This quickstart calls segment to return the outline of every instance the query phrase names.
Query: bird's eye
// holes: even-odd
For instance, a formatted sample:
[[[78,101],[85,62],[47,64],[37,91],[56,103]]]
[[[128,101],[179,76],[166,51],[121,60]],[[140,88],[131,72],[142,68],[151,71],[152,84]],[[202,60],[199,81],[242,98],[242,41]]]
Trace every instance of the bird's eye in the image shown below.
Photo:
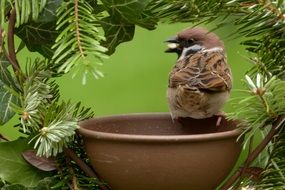
[[[188,39],[187,42],[189,44],[191,44],[195,41],[192,39]]]

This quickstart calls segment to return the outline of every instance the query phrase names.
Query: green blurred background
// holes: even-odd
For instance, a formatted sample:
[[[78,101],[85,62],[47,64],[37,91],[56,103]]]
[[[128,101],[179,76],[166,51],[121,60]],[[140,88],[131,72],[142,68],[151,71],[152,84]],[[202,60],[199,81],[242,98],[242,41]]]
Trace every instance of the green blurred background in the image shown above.
[[[166,45],[163,41],[174,35],[179,31],[192,25],[189,24],[159,24],[156,30],[149,31],[136,26],[135,36],[132,41],[121,44],[117,47],[116,52],[99,68],[106,76],[98,80],[89,77],[86,85],[82,85],[81,78],[78,77],[74,79],[71,78],[72,73],[66,75],[56,80],[60,86],[60,91],[62,99],[68,100],[70,99],[74,102],[81,101],[83,105],[92,108],[97,116],[102,115],[145,112],[168,112],[168,107],[166,97],[166,93],[168,78],[168,74],[177,58],[175,54],[165,54]],[[242,88],[241,81],[246,71],[250,66],[244,57],[247,54],[242,46],[239,45],[240,39],[235,39],[228,35],[235,31],[232,25],[215,31],[224,41],[228,58],[228,62],[231,66],[234,78],[234,89],[238,89]],[[16,116],[7,124],[0,127],[0,132],[14,140],[18,135],[17,130],[12,127],[17,121]],[[24,63],[31,53],[26,50],[21,52],[18,56],[19,61]],[[228,112],[233,110],[230,104],[226,104],[224,111]],[[233,89],[231,98],[237,96]],[[33,53],[32,57],[36,58],[40,54]],[[205,28],[212,29],[216,25],[211,25]]]

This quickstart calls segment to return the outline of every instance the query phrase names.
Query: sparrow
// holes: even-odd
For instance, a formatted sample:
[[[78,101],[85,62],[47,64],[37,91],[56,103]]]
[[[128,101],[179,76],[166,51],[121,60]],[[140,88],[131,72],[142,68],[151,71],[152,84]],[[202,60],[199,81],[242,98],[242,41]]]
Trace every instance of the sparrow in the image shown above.
[[[177,54],[178,58],[169,75],[169,79],[167,95],[169,106],[172,118],[175,119],[187,117],[198,119],[208,118],[215,115],[219,116],[224,115],[221,109],[228,98],[232,87],[232,75],[227,60],[223,42],[219,38],[216,34],[200,27],[195,27],[193,28],[188,28],[180,32],[174,37],[167,40],[168,48],[165,52],[173,52]],[[220,121],[217,121],[218,126]]]

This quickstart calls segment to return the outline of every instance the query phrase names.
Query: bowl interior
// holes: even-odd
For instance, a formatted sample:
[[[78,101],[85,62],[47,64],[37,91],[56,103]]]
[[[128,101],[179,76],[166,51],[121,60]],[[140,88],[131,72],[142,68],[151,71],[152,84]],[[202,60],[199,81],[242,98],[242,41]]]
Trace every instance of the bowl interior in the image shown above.
[[[226,120],[223,116],[219,126],[216,125],[218,118],[217,116],[205,119],[180,118],[177,120],[172,120],[170,114],[166,113],[150,113],[148,114],[141,114],[121,115],[102,117],[100,117],[89,120],[84,121],[80,123],[80,126],[87,130],[106,133],[120,134],[137,135],[183,135],[200,134],[217,133],[221,132],[230,131],[236,128],[237,121],[232,121]]]

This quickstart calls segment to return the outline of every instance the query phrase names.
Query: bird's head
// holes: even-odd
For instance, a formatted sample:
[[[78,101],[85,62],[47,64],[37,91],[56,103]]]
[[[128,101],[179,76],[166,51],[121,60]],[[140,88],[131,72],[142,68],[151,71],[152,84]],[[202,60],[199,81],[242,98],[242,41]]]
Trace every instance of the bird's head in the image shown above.
[[[179,57],[183,56],[184,57],[190,54],[193,54],[199,51],[207,49],[216,48],[220,48],[224,49],[224,45],[217,35],[203,28],[197,27],[193,28],[188,28],[178,33],[177,36],[171,38],[165,41],[166,42],[168,43],[168,49],[164,52],[172,52],[177,53]]]

